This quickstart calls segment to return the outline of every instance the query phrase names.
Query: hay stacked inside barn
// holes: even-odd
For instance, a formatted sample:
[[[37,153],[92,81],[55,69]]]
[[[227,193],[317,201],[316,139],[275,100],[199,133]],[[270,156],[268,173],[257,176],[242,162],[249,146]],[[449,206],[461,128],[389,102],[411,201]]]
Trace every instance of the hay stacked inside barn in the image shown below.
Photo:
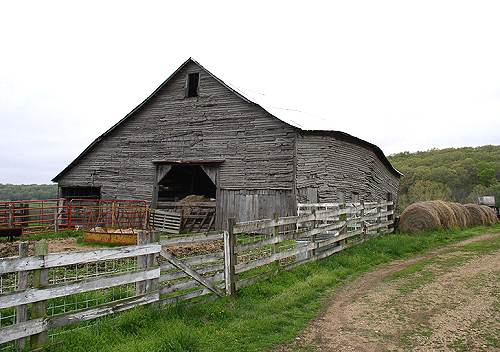
[[[482,206],[475,204],[467,204],[463,205],[458,203],[439,201],[433,201],[419,202],[412,204],[405,209],[400,217],[399,228],[402,232],[411,233],[416,233],[438,229],[451,229],[464,228],[472,226],[487,225],[491,225],[497,222],[497,216],[494,210],[486,206]]]

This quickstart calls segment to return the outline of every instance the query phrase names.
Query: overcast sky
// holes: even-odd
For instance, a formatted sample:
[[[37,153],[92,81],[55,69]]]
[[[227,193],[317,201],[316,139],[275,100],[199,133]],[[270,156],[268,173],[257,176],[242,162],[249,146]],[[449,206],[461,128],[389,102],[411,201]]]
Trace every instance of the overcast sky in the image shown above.
[[[244,90],[265,96],[278,106],[298,109],[316,116],[315,127],[344,131],[379,145],[386,154],[435,148],[500,144],[500,1],[401,1],[279,1],[252,1],[247,2],[189,1],[170,2],[82,1],[78,6],[76,1],[2,1],[0,7],[0,183],[47,183],[97,137],[141,102],[184,61],[191,56],[222,79]]]

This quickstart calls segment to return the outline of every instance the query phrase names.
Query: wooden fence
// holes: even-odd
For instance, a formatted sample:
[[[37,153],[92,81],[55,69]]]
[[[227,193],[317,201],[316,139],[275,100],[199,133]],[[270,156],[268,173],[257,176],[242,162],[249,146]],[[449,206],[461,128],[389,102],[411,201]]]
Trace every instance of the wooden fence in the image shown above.
[[[0,345],[16,340],[17,348],[21,350],[29,343],[32,350],[47,344],[48,330],[122,311],[133,307],[158,301],[157,281],[160,275],[160,269],[153,258],[161,252],[161,246],[150,242],[150,234],[142,232],[137,235],[139,245],[87,251],[49,254],[46,241],[36,243],[33,256],[27,256],[28,250],[27,242],[20,243],[20,255],[16,257],[2,258],[0,262]]]
[[[383,201],[382,202],[339,204],[334,203],[326,204],[299,204],[299,215],[294,216],[237,223],[231,220],[224,237],[225,245],[225,265],[226,289],[229,294],[234,294],[238,288],[245,287],[275,274],[281,270],[286,270],[301,264],[327,257],[346,248],[362,242],[369,238],[393,231],[393,201]]]
[[[38,348],[47,343],[49,330],[57,332],[61,327],[126,310],[136,306],[154,303],[169,304],[184,300],[215,298],[224,295],[234,295],[239,289],[301,264],[327,257],[346,248],[381,234],[392,232],[393,204],[390,200],[377,203],[332,204],[299,204],[299,215],[237,223],[229,218],[228,230],[188,236],[168,234],[160,239],[159,233],[142,231],[138,235],[138,245],[78,252],[48,254],[46,243],[38,242],[34,250],[34,256],[28,256],[27,242],[21,242],[19,256],[0,259],[0,349],[8,344],[17,344],[12,348],[22,348],[30,343],[30,348]]]

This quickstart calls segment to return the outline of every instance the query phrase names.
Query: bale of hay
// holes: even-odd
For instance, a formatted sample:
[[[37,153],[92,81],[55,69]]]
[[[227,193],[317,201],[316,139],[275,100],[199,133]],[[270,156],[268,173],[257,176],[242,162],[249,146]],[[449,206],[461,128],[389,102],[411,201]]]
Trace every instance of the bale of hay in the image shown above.
[[[468,210],[472,220],[471,219],[471,224],[472,226],[481,225],[485,225],[489,222],[487,222],[487,218],[483,211],[482,211],[480,206],[476,204],[465,204],[466,209]]]
[[[202,202],[206,202],[210,201],[210,199],[202,195],[189,195],[178,201],[181,203],[191,203]]]
[[[497,221],[497,216],[495,211],[491,208],[485,205],[481,205],[479,206],[486,218],[487,224],[490,225],[495,224]]]
[[[470,214],[466,207],[462,204],[454,202],[449,202],[448,205],[454,212],[458,223],[461,228],[466,228],[472,225],[472,219]]]
[[[442,228],[448,229],[459,228],[459,223],[452,208],[445,202],[441,200],[437,200],[433,201],[423,202],[433,208],[434,208],[438,215]]]
[[[441,223],[438,214],[433,206],[431,206],[425,202],[419,202],[410,205],[401,213],[399,223],[399,228],[402,232],[413,233],[417,233],[434,229],[441,228]]]

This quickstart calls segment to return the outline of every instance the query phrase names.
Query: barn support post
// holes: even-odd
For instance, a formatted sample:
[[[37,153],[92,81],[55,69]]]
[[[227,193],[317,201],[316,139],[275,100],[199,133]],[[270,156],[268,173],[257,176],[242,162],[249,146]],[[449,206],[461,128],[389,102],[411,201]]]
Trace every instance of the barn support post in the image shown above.
[[[16,324],[24,322],[28,320],[28,314],[27,305],[23,304],[16,307]],[[18,271],[18,280],[17,291],[25,291],[28,287],[28,271]],[[21,242],[19,245],[19,257],[28,257],[28,242]],[[16,350],[20,351],[24,351],[26,349],[26,345],[28,341],[26,337],[20,339],[16,341]]]
[[[33,288],[43,288],[49,285],[48,275],[48,269],[37,269],[33,271]],[[37,302],[32,305],[31,319],[43,318],[47,317],[47,300]],[[31,349],[39,349],[46,345],[48,341],[48,334],[47,329],[37,334],[31,336]],[[34,256],[41,256],[43,259],[48,253],[48,244],[46,240],[41,240],[35,244],[34,251]]]
[[[224,273],[226,293],[227,295],[231,296],[235,295],[236,291],[236,277],[235,273],[236,257],[235,253],[236,237],[234,233],[235,218],[229,218],[227,221],[227,231],[224,231]]]

